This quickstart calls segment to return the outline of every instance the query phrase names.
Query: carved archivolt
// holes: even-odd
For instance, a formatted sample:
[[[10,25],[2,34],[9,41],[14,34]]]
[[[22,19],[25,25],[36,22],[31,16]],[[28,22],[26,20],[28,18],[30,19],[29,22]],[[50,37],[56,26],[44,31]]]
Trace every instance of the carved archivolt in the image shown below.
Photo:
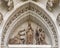
[[[48,0],[46,7],[49,11],[51,11],[59,4],[59,0]]]
[[[0,23],[1,25],[3,18],[3,16],[0,12]]]
[[[45,13],[44,14],[44,10],[43,12],[42,9],[34,4],[33,3],[29,3],[29,6],[28,3],[26,7],[24,4],[25,7],[21,9],[21,7],[12,17],[6,24],[3,31],[2,38],[2,45],[4,45],[4,41],[5,35],[11,23],[20,15],[29,10],[36,13],[40,16],[43,18],[41,19],[44,19],[47,24],[48,24],[52,31],[54,37],[55,45],[57,48],[58,46],[58,41],[57,37],[58,39],[56,32],[55,26],[53,22],[51,22],[51,20],[47,17],[50,16]],[[31,5],[30,6],[30,4],[31,4]]]

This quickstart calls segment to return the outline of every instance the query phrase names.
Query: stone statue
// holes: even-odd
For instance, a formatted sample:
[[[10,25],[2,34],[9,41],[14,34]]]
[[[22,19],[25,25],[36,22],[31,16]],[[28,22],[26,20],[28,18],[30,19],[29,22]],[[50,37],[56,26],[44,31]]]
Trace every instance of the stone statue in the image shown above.
[[[46,7],[49,11],[51,11],[59,4],[59,0],[48,0]]]
[[[60,27],[60,12],[57,17],[57,22]]]
[[[4,0],[4,3],[5,1],[7,8],[8,6],[8,11],[12,10],[14,6],[13,0]]]
[[[44,45],[42,44],[46,45],[47,44],[45,40],[46,36],[45,38],[45,34],[43,30],[39,28],[37,28],[36,31],[35,35],[36,43],[36,44],[40,45]]]
[[[28,26],[26,34],[26,40],[27,38],[26,43],[27,44],[33,44],[33,30],[31,26],[31,24],[32,23],[28,22]]]
[[[12,38],[9,40],[9,44],[20,44],[21,42],[20,38],[19,40],[19,35],[15,36],[14,38]]]
[[[40,44],[43,44],[41,45],[46,44],[47,44],[45,40],[46,37],[45,36],[44,30],[43,32],[42,29],[39,29],[40,33],[39,34]]]
[[[38,44],[40,44],[39,36],[39,32],[38,27],[37,27],[35,35],[36,44],[40,45]]]
[[[1,25],[3,18],[3,16],[0,12],[0,23]]]
[[[10,39],[9,42],[9,44],[24,44],[25,43],[25,39],[20,37],[22,36],[19,32],[15,37]],[[21,32],[24,31],[26,30],[22,30]]]

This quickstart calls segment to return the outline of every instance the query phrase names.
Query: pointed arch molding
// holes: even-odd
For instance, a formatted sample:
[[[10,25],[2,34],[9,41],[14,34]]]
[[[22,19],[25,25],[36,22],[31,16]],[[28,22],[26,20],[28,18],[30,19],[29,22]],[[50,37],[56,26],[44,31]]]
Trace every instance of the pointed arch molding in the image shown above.
[[[22,15],[24,18],[24,15],[28,15],[26,14],[31,15],[33,15],[30,17],[34,17],[32,16],[35,15],[37,19],[38,16],[38,19],[43,20],[41,21],[44,25],[45,23],[45,26],[50,33],[52,34],[50,34],[52,38],[51,37],[52,43],[53,45],[51,46],[58,48],[58,41],[57,30],[55,25],[53,21],[49,15],[39,6],[32,2],[27,2],[29,3],[26,3],[21,6],[14,11],[9,17],[4,25],[2,32],[2,38],[1,43],[2,41],[1,46],[3,47],[4,45],[4,48],[5,48],[6,45],[7,47],[7,41],[5,41],[5,39],[8,40],[7,38],[8,38],[6,35],[10,27],[12,28],[11,24],[13,25],[15,24],[12,24],[19,16],[21,19]],[[48,27],[49,28],[47,28],[47,27]]]

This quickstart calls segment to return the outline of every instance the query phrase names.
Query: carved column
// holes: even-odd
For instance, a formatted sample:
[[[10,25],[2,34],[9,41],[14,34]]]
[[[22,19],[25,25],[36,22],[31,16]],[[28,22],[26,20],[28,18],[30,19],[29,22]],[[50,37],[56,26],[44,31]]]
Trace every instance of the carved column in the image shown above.
[[[49,11],[51,11],[59,4],[59,0],[48,0],[46,7]]]
[[[1,25],[3,18],[3,16],[0,12],[0,23]]]

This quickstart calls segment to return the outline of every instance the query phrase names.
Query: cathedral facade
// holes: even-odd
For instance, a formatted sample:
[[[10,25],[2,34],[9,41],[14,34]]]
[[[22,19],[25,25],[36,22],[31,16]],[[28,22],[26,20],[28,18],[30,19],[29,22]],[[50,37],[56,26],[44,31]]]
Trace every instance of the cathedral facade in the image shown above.
[[[26,47],[31,48],[60,48],[60,0],[0,0],[0,47],[3,48],[28,48]]]

